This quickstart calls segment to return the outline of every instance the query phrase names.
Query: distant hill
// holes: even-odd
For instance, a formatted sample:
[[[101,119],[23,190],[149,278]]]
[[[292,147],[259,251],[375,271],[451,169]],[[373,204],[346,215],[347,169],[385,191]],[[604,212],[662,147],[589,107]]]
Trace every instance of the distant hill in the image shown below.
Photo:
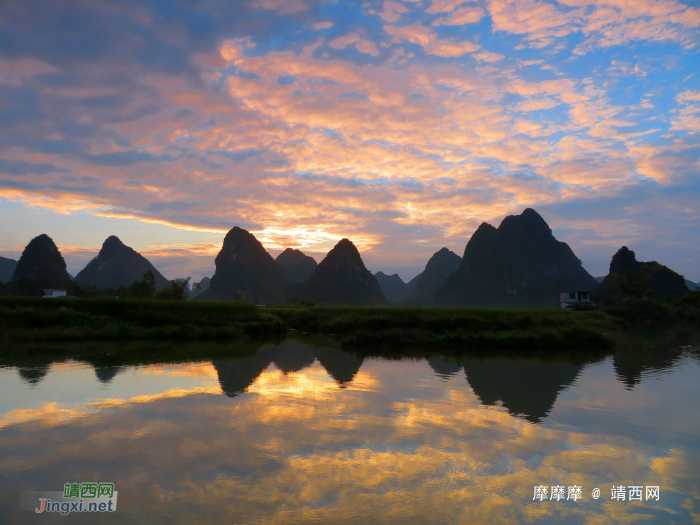
[[[386,299],[389,303],[396,304],[400,304],[409,292],[408,285],[402,280],[398,274],[388,275],[380,271],[374,274]]]
[[[341,239],[318,266],[305,286],[303,295],[320,305],[345,305],[366,306],[385,305],[386,301],[376,277],[366,268],[358,251],[354,244],[348,239]]]
[[[570,290],[593,290],[598,283],[584,268],[569,246],[555,239],[549,226],[535,210],[528,208],[520,215],[506,217],[498,228],[482,222],[467,244],[461,264],[435,295],[435,304],[443,306],[494,307],[559,307],[559,292]]]
[[[191,287],[189,281],[185,278],[177,278],[173,280],[180,285],[184,284],[185,286],[185,291],[188,295],[191,291]]]
[[[43,234],[31,240],[24,250],[16,266],[13,276],[11,281],[19,281],[23,278],[27,278],[35,282],[40,286],[48,288],[64,288],[70,279],[66,269],[66,263],[54,242],[48,235]]]
[[[282,303],[286,297],[289,288],[283,270],[255,237],[247,231],[238,227],[234,227],[227,233],[221,250],[215,260],[216,270],[209,287],[197,297],[201,300],[230,300],[250,302]]]
[[[281,267],[284,272],[288,282],[293,283],[301,283],[307,281],[317,267],[317,262],[311,257],[296,249],[288,248],[275,259],[277,264]]]
[[[686,279],[685,281],[687,288],[691,291],[696,291],[700,290],[700,283],[695,283]]]
[[[659,298],[679,297],[688,291],[684,277],[656,261],[644,262],[637,261],[635,252],[623,245],[613,256],[610,265],[609,273],[594,292],[595,301],[608,301],[620,299],[626,296],[642,297],[649,295]]]
[[[171,283],[148,260],[139,253],[126,245],[116,236],[110,236],[105,240],[99,253],[84,269],[77,274],[75,280],[78,284],[86,286],[93,285],[100,289],[116,289],[122,286],[131,286],[134,282],[143,280],[144,275],[150,270],[155,277],[155,284],[158,289],[166,287]]]
[[[457,270],[461,263],[462,258],[448,249],[443,247],[430,258],[424,270],[419,276],[413,289],[406,297],[404,301],[407,305],[425,306],[433,304],[436,292],[443,286],[450,275]]]
[[[8,258],[0,257],[0,283],[6,283],[11,280],[17,265],[17,261]]]
[[[190,291],[188,297],[189,299],[193,299],[209,288],[211,280],[209,277],[204,277],[197,283],[194,283]],[[197,289],[194,285],[198,284],[199,286]]]

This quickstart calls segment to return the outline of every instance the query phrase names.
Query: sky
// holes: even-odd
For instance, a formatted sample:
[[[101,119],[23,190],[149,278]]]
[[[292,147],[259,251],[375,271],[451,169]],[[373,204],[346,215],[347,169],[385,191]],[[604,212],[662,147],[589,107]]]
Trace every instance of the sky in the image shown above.
[[[461,256],[472,233],[484,221],[498,226],[504,217],[532,206],[545,218],[557,238],[569,244],[591,274],[606,275],[611,257],[623,244],[636,251],[639,260],[657,260],[696,282],[700,279],[700,3],[695,0],[392,0],[360,2],[341,0],[26,0],[0,3],[0,256],[17,259],[30,239],[45,232],[55,240],[74,275],[96,255],[105,238],[112,234],[148,257],[167,278],[210,276],[225,233],[235,225],[250,230],[274,256],[291,246],[320,259],[344,236],[356,243],[368,268],[409,279],[420,272],[432,254],[445,245]]]

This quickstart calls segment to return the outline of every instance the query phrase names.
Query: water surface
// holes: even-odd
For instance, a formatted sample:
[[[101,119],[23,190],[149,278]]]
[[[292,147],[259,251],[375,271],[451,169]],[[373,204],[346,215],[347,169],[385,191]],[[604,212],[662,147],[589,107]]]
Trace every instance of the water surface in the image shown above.
[[[357,357],[334,346],[300,338],[263,346],[245,358],[168,364],[94,366],[77,359],[0,368],[0,523],[95,523],[94,515],[38,515],[18,509],[20,491],[61,490],[67,481],[112,481],[119,493],[118,512],[98,517],[104,523],[570,523],[700,523],[700,369],[697,346],[674,344],[632,346],[597,360],[569,356],[545,360],[497,356],[456,360],[441,356],[395,360]],[[659,485],[660,501],[611,501],[611,485]],[[533,501],[535,485],[582,486],[581,501]],[[597,501],[590,495],[596,486],[602,493]]]

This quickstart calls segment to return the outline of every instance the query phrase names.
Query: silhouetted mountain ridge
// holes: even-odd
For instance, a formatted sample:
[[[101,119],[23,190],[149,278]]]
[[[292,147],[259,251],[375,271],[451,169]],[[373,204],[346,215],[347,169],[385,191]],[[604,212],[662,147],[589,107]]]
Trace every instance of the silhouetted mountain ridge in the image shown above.
[[[636,260],[635,252],[623,245],[612,257],[608,274],[595,291],[595,298],[599,301],[608,301],[628,296],[642,297],[649,294],[659,298],[679,297],[689,290],[684,277],[667,267],[655,261],[647,262],[641,262]]]
[[[53,240],[47,234],[42,234],[31,240],[24,250],[16,266],[13,276],[11,281],[19,281],[26,278],[38,283],[42,286],[48,288],[63,288],[70,280],[66,267],[65,261]]]
[[[170,283],[153,265],[150,261],[136,251],[126,245],[117,237],[113,235],[105,240],[99,253],[82,271],[78,273],[75,279],[81,285],[93,285],[100,289],[116,289],[122,286],[131,286],[134,282],[141,281],[147,272],[151,271],[154,275],[156,288],[161,289],[167,287]]]
[[[384,295],[375,276],[366,268],[358,251],[354,244],[348,239],[341,239],[318,266],[304,288],[303,295],[320,305],[356,305],[377,306],[387,304]]]
[[[380,271],[374,274],[385,298],[389,303],[400,304],[409,292],[407,284],[402,280],[398,274],[388,275]]]
[[[17,261],[4,257],[0,257],[0,283],[5,283],[11,280],[17,265]]]
[[[317,266],[317,262],[311,257],[296,249],[286,248],[275,260],[277,264],[281,267],[285,274],[287,281],[291,283],[301,283],[307,281],[313,273]]]
[[[483,222],[472,236],[466,247],[460,267],[450,276],[435,296],[435,304],[443,306],[494,307],[557,307],[559,302],[559,292],[578,289],[593,290],[597,284],[595,280],[583,267],[580,261],[567,244],[556,240],[546,222],[535,210],[528,208],[519,215],[506,217],[498,228]]]
[[[458,269],[463,259],[447,248],[443,247],[430,258],[424,270],[417,278],[414,288],[406,297],[404,301],[407,305],[426,306],[433,304],[437,292],[445,283],[448,277]]]
[[[215,260],[216,271],[211,280],[209,288],[201,293],[197,298],[203,300],[232,300],[250,302],[259,301],[273,303],[280,303],[286,296],[289,288],[284,272],[262,245],[250,232],[235,226],[229,231],[224,240],[222,248]]]

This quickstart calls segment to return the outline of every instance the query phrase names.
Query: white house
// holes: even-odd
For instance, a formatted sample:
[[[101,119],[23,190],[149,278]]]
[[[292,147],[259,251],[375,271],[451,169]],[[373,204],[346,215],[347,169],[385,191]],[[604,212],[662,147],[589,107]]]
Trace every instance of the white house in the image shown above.
[[[44,293],[43,297],[45,298],[49,298],[66,297],[67,295],[67,290],[65,289],[44,289],[43,292]]]
[[[563,309],[568,309],[573,307],[575,303],[595,306],[595,304],[591,298],[591,290],[575,290],[577,291],[561,292],[560,295],[560,307]]]

